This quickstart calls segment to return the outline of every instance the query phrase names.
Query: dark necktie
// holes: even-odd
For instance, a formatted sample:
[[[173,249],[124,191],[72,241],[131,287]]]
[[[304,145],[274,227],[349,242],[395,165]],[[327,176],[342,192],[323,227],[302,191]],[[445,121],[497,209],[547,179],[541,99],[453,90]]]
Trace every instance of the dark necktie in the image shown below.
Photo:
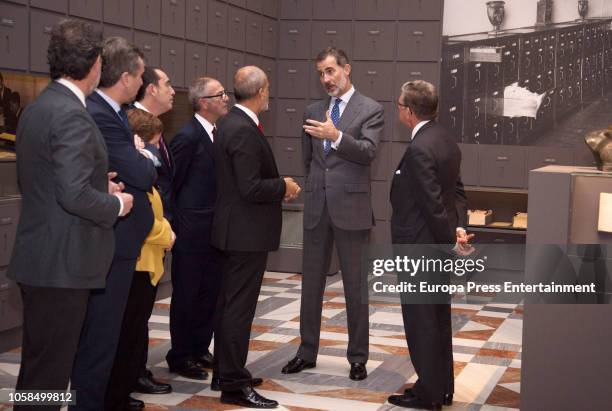
[[[263,126],[261,122],[259,122],[257,126],[261,133],[264,134],[264,131]]]
[[[332,108],[330,116],[335,127],[337,127],[338,124],[340,119],[340,112],[339,107],[341,100],[337,97]],[[326,155],[330,153],[331,147],[331,141],[327,139],[325,139],[323,143],[324,154]]]
[[[213,144],[216,139],[217,135],[217,130],[216,126],[214,126],[212,131],[212,135],[213,139],[212,137],[213,142]]]
[[[163,136],[162,136],[159,143],[160,145],[160,152],[162,152],[168,168],[171,168],[172,165],[170,159],[167,147],[163,138]]]
[[[130,129],[128,118],[126,111],[122,109],[121,108],[118,112],[118,114],[126,128],[129,129]]]

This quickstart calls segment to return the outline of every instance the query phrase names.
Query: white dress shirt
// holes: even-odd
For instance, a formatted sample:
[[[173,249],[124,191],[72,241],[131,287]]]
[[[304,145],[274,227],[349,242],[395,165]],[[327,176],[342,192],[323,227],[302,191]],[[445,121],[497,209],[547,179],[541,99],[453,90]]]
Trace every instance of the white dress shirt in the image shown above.
[[[85,95],[84,94],[82,90],[72,82],[69,80],[64,78],[60,78],[54,81],[58,82],[66,87],[76,95],[79,100],[80,100],[84,107],[86,107]]]
[[[215,127],[216,126],[211,123],[205,118],[197,113],[195,113],[195,117],[198,122],[202,125],[211,141],[212,142],[214,143],[214,140],[213,131]]]
[[[421,128],[431,120],[425,120],[420,122],[413,128],[411,138],[411,140],[413,139]]]

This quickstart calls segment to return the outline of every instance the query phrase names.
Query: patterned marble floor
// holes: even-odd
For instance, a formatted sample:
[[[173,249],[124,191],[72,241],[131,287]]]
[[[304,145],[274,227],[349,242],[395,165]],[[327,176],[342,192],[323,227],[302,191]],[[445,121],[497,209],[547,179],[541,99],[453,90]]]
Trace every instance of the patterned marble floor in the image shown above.
[[[328,279],[324,305],[320,355],[315,369],[289,376],[281,374],[280,369],[295,354],[299,341],[299,318],[301,275],[268,272],[265,277],[252,330],[248,366],[253,375],[264,378],[264,384],[257,390],[262,394],[280,402],[279,410],[303,411],[316,410],[384,411],[401,409],[388,404],[385,399],[391,392],[400,392],[415,381],[415,372],[409,360],[403,329],[400,306],[389,303],[374,303],[370,305],[370,359],[367,365],[369,377],[362,382],[353,382],[348,377],[349,366],[345,358],[347,344],[346,313],[341,278],[337,275]],[[513,304],[494,304],[478,305],[456,303],[452,308],[456,392],[453,406],[444,410],[495,411],[515,410],[520,407],[520,383],[522,308]],[[150,324],[150,347],[149,364],[155,376],[172,384],[175,392],[168,395],[136,395],[147,403],[146,410],[162,411],[217,410],[231,410],[237,407],[220,404],[218,400],[219,393],[209,390],[210,380],[201,382],[187,379],[169,373],[164,358],[170,344],[168,325],[170,300],[166,299],[157,302]],[[19,349],[0,354],[0,387],[14,387],[20,359]]]

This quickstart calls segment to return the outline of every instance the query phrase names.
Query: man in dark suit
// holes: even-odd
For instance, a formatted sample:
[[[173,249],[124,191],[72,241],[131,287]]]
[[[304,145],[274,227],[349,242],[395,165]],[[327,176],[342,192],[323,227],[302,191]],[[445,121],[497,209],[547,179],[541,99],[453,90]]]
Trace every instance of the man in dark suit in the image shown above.
[[[88,24],[72,20],[65,20],[53,26],[48,51],[51,81],[44,91],[26,109],[18,130],[16,144],[18,177],[22,195],[22,209],[8,275],[20,285],[24,314],[22,360],[16,390],[66,390],[92,288],[103,288],[114,250],[113,225],[118,217],[130,213],[133,195],[121,192],[122,187],[109,180],[107,151],[101,134],[85,107],[85,97],[95,89],[99,80],[101,65],[101,34]],[[31,409],[17,404],[14,409]]]
[[[134,311],[147,313],[146,320],[138,315],[140,324],[129,324],[140,327],[141,331],[140,341],[138,343],[140,355],[128,344],[124,344],[120,341],[117,354],[118,358],[128,359],[132,364],[129,368],[137,372],[134,391],[149,394],[166,394],[172,391],[171,385],[156,380],[151,371],[146,368],[148,356],[149,337],[148,321],[153,310],[158,287],[151,284],[148,273],[135,272],[126,311],[130,312]],[[143,110],[157,116],[164,114],[172,109],[175,92],[166,73],[157,68],[146,66],[142,76],[142,84],[137,93],[134,108]],[[156,185],[162,199],[165,218],[171,221],[172,211],[172,182],[174,175],[174,162],[162,136],[159,142],[159,150],[156,150],[158,159],[156,163],[157,176]],[[124,329],[129,325],[124,323],[121,335],[132,332]],[[136,303],[137,307],[131,305]]]
[[[210,246],[210,239],[214,207],[217,192],[213,145],[217,121],[228,112],[228,96],[220,82],[212,78],[202,77],[192,81],[188,97],[195,113],[172,140],[170,147],[176,166],[174,190],[175,194],[175,210],[173,224],[178,239],[173,249],[172,272],[173,291],[170,312],[170,328],[172,347],[166,357],[170,370],[186,378],[207,379],[207,373],[203,368],[211,368],[214,361],[209,349],[213,334],[215,309],[221,278],[218,250]]]
[[[449,135],[435,120],[437,114],[438,96],[435,87],[429,83],[420,80],[403,84],[398,102],[399,120],[412,130],[412,139],[402,159],[398,165],[392,181],[391,202],[393,209],[391,224],[392,240],[394,244],[432,244],[451,245],[455,243],[462,245],[467,244],[469,238],[463,228],[467,221],[466,198],[460,176],[461,153],[453,136]],[[441,405],[451,405],[454,388],[453,373],[452,338],[450,304],[423,304],[411,303],[402,305],[403,320],[412,363],[418,376],[417,382],[402,395],[391,395],[388,402],[402,407],[422,409],[440,409]],[[434,277],[440,273],[428,273]],[[434,256],[442,255],[436,250]]]
[[[215,373],[219,378],[221,393],[221,402],[256,408],[275,408],[279,403],[260,396],[252,387],[252,377],[249,371],[245,368],[251,328],[269,251],[278,249],[282,224],[281,201],[293,199],[298,195],[300,188],[292,179],[279,177],[272,151],[263,133],[263,127],[259,121],[258,114],[268,109],[269,83],[264,71],[254,66],[247,66],[238,70],[234,78],[234,90],[237,103],[219,124],[215,142],[215,164],[217,176],[217,198],[214,211],[211,244],[222,251],[222,282],[218,300],[215,333]]]
[[[383,110],[381,105],[356,91],[350,80],[351,67],[345,52],[334,48],[326,48],[316,57],[316,67],[321,82],[330,98],[313,104],[306,108],[304,131],[302,136],[306,176],[304,207],[304,238],[302,292],[300,316],[300,329],[301,343],[296,356],[282,369],[282,373],[297,373],[306,368],[315,367],[319,344],[323,295],[334,242],[339,256],[347,307],[349,340],[347,354],[350,365],[349,377],[354,380],[364,380],[367,376],[366,364],[369,353],[369,316],[367,300],[362,302],[361,255],[368,243],[370,230],[373,224],[370,189],[370,164],[374,160],[383,125]]]
[[[87,99],[87,108],[102,133],[108,149],[109,169],[118,173],[118,179],[126,186],[126,191],[134,196],[134,208],[129,216],[117,222],[115,226],[115,250],[105,289],[96,290],[92,295],[88,304],[87,315],[72,374],[72,388],[77,391],[77,405],[71,408],[75,410],[98,410],[105,406],[105,395],[114,360],[129,292],[137,259],[144,241],[152,226],[154,216],[146,193],[151,190],[156,178],[156,172],[152,161],[153,155],[149,152],[139,151],[136,147],[126,114],[120,105],[132,102],[142,82],[141,77],[144,70],[143,54],[135,47],[119,36],[105,39],[102,55],[102,70],[99,88]],[[133,404],[130,408],[145,407],[141,402]],[[122,383],[114,380],[113,384]]]

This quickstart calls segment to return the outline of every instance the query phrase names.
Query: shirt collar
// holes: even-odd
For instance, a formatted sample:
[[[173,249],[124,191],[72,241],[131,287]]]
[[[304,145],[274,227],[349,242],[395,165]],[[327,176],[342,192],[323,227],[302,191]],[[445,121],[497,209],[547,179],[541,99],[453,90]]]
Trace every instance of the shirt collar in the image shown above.
[[[114,110],[118,114],[121,109],[121,108],[119,104],[101,90],[99,88],[95,90]]]
[[[73,92],[79,100],[83,105],[85,107],[86,107],[86,103],[85,96],[82,90],[69,80],[64,78],[60,78],[55,81],[63,85]]]
[[[332,99],[333,103],[334,102],[336,101],[334,99],[338,99],[345,103],[345,104],[349,104],[348,103],[355,92],[355,90],[354,86],[351,86],[351,87],[346,93],[339,97],[334,97],[336,98]]]
[[[259,120],[257,116],[253,111],[246,107],[240,104],[235,104],[234,106],[240,109],[246,113],[255,123],[257,125],[259,125]]]
[[[135,102],[134,103],[134,107],[135,107],[149,113],[151,112],[143,105],[139,102],[137,101]]]
[[[425,120],[420,122],[413,128],[412,132],[412,136],[411,139],[413,139],[421,128],[431,120]]]
[[[205,118],[197,113],[195,113],[195,117],[198,122],[202,125],[209,136],[212,136],[213,129],[216,127]]]

